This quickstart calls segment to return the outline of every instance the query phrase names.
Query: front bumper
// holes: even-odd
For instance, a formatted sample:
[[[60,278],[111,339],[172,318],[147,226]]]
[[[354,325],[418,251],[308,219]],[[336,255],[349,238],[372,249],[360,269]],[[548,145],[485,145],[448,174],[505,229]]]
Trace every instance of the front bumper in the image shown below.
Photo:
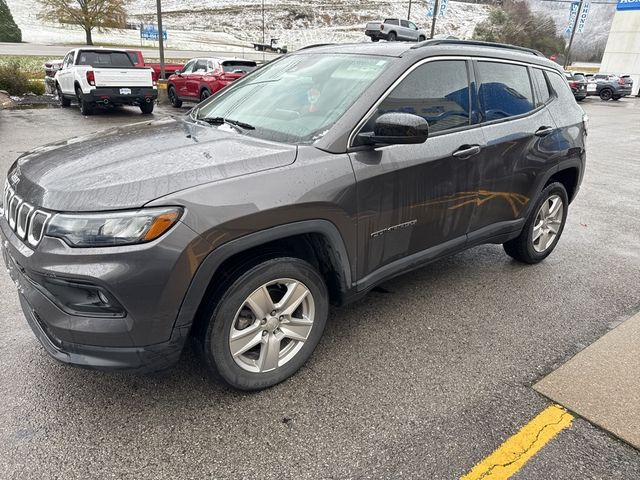
[[[88,94],[83,94],[84,98],[91,102],[100,103],[122,104],[131,105],[138,105],[151,102],[156,100],[158,95],[157,88],[151,87],[118,87],[114,88],[98,87],[91,90]],[[124,92],[130,91],[130,93],[121,93]]]
[[[20,240],[10,228],[4,218],[0,218],[0,244],[4,265],[17,288],[22,309],[30,326],[47,352],[57,360],[77,366],[111,370],[130,369],[141,371],[153,371],[166,369],[178,361],[190,328],[190,323],[176,324],[178,313],[196,264],[189,254],[189,245],[200,238],[181,222],[157,241],[132,247],[111,247],[103,249],[104,255],[96,255],[97,249],[73,249],[52,238],[45,237],[36,250],[32,250]],[[125,315],[97,316],[72,311],[64,303],[53,298],[41,278],[57,278],[99,286],[113,296],[125,310]]]

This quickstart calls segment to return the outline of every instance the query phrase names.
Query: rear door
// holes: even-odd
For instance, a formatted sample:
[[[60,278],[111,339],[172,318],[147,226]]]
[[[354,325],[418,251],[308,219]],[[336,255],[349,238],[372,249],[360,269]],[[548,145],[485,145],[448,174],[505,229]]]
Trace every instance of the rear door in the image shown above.
[[[487,145],[485,154],[477,157],[479,174],[478,182],[473,188],[477,196],[477,206],[470,224],[469,233],[470,242],[519,229],[528,206],[533,202],[542,174],[558,163],[554,156],[556,148],[556,126],[546,104],[552,99],[544,72],[539,68],[531,69],[523,64],[491,60],[474,61],[482,121],[482,131]]]
[[[469,193],[470,186],[475,183],[476,163],[474,157],[483,149],[483,136],[479,127],[474,125],[467,59],[454,59],[421,62],[380,101],[356,133],[372,131],[374,121],[379,115],[390,112],[403,112],[422,116],[430,124],[430,135],[425,143],[416,145],[396,145],[374,148],[357,146],[357,137],[350,155],[357,182],[358,228],[359,247],[358,264],[358,276],[363,279],[362,290],[393,268],[415,253],[422,259],[429,255],[434,256],[463,247],[466,242],[466,234],[474,207],[475,196]]]

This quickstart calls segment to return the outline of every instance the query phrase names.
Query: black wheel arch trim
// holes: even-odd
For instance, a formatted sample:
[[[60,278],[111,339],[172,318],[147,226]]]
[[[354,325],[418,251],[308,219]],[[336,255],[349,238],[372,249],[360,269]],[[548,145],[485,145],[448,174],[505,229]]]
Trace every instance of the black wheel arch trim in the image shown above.
[[[249,234],[227,242],[211,251],[203,260],[192,279],[184,298],[174,325],[174,329],[191,325],[209,286],[224,261],[239,253],[273,241],[304,234],[320,234],[326,237],[337,256],[337,267],[341,268],[340,275],[341,283],[340,287],[344,296],[353,288],[352,281],[351,264],[344,241],[337,227],[329,220],[315,219],[281,225]]]

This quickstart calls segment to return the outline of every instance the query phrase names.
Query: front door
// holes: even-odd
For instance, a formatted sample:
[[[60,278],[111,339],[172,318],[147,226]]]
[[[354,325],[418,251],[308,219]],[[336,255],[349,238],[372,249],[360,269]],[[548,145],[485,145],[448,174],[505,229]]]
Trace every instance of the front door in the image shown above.
[[[176,88],[177,93],[180,98],[189,97],[187,87],[188,80],[193,71],[193,69],[197,60],[193,60],[189,61],[181,71],[180,76],[179,74],[173,81]]]
[[[394,262],[411,262],[411,257],[421,259],[465,246],[467,230],[474,210],[474,194],[469,187],[476,183],[478,175],[475,158],[483,153],[484,139],[481,129],[472,123],[477,114],[473,111],[469,83],[470,63],[462,59],[428,61],[418,66],[382,100],[359,132],[371,132],[375,119],[385,112],[403,112],[421,116],[429,122],[430,135],[425,143],[416,145],[395,145],[375,148],[357,147],[357,136],[350,154],[357,182],[358,224],[358,275],[362,290],[394,269]]]

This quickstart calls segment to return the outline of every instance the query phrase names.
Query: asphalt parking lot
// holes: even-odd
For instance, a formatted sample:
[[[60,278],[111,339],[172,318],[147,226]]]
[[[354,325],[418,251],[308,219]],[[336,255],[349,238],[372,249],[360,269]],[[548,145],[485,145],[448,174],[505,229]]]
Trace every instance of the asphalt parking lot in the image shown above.
[[[481,246],[393,280],[354,305],[332,310],[326,333],[310,362],[294,378],[269,390],[251,394],[238,393],[210,381],[189,349],[175,369],[153,377],[103,373],[62,366],[47,356],[24,320],[13,284],[3,269],[0,277],[0,478],[132,478],[391,478],[458,479],[552,402],[532,389],[533,384],[640,310],[640,129],[640,99],[627,98],[615,103],[589,99],[581,104],[590,117],[588,166],[581,191],[571,208],[562,239],[553,254],[538,266],[523,266],[512,261],[498,245]],[[525,465],[513,479],[640,479],[640,451],[578,417]],[[18,154],[44,143],[109,127],[144,120],[138,109],[125,108],[83,118],[76,109],[41,109],[0,111],[0,174],[3,178]],[[159,107],[153,117],[177,113],[169,107]]]

